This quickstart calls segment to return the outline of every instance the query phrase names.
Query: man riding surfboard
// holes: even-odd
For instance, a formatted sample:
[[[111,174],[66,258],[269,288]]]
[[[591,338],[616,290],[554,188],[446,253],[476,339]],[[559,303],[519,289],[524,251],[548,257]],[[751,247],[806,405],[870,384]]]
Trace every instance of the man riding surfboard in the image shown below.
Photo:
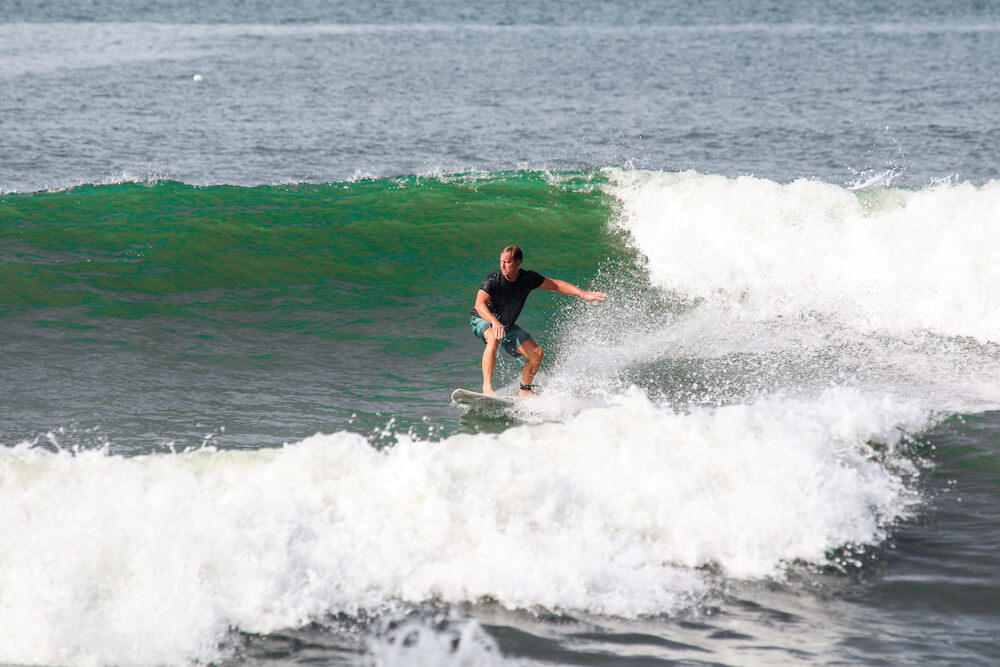
[[[582,290],[567,282],[545,277],[534,271],[521,268],[523,253],[519,246],[507,246],[500,254],[500,269],[486,276],[477,293],[474,308],[471,313],[470,328],[485,344],[482,360],[483,394],[496,396],[492,383],[498,349],[501,345],[510,356],[524,358],[519,396],[537,396],[532,390],[532,381],[541,364],[544,354],[542,349],[527,331],[517,325],[516,321],[530,292],[538,288],[578,297],[590,302],[603,301],[606,297],[605,293]]]

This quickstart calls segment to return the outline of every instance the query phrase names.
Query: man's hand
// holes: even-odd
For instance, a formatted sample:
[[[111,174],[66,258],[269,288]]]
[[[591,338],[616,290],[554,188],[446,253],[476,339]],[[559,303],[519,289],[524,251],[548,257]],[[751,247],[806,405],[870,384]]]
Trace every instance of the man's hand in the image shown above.
[[[581,293],[581,298],[588,302],[602,301],[606,299],[606,294],[601,292],[589,291],[585,291]]]
[[[503,325],[499,322],[491,326],[491,331],[497,341],[502,341],[505,335],[505,330]]]

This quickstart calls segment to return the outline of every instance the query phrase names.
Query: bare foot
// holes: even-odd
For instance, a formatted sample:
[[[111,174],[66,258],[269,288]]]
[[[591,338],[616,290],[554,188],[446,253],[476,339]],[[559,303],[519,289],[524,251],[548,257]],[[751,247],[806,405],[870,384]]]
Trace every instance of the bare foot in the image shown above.
[[[539,395],[532,391],[528,390],[519,390],[519,397],[539,397],[537,396]]]
[[[494,396],[498,396],[498,394],[490,387],[485,387],[484,385],[482,393],[485,395]]]

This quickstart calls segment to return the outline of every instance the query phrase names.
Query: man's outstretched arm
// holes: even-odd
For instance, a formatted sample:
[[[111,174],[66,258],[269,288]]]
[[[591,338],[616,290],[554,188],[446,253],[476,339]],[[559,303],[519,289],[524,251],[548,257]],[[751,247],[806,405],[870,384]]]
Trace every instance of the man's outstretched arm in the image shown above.
[[[578,297],[590,302],[605,300],[606,295],[601,292],[582,290],[568,282],[556,279],[546,278],[540,286],[540,289],[559,292],[559,293]]]

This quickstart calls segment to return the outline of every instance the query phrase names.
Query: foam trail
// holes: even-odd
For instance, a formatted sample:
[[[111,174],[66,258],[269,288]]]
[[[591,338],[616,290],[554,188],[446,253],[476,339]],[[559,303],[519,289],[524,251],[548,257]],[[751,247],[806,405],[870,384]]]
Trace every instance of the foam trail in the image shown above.
[[[488,667],[521,663],[504,660],[497,643],[475,619],[461,618],[454,612],[429,618],[390,619],[367,643],[371,664],[381,667],[420,667],[465,666]]]
[[[0,662],[141,665],[217,659],[229,627],[264,633],[299,625],[328,613],[378,609],[389,603],[462,602],[488,597],[509,608],[565,609],[623,616],[670,613],[696,603],[713,588],[700,566],[712,564],[732,578],[779,576],[789,560],[824,561],[826,551],[847,543],[878,543],[890,523],[907,515],[918,500],[905,484],[912,465],[895,451],[900,430],[917,431],[928,423],[928,412],[916,403],[839,388],[811,398],[774,397],[752,404],[677,413],[633,391],[562,422],[518,427],[497,435],[458,435],[438,442],[404,438],[390,451],[379,452],[356,434],[319,435],[280,449],[118,457],[95,451],[53,453],[25,445],[0,450]],[[867,444],[871,439],[888,443],[888,464],[880,463]]]

